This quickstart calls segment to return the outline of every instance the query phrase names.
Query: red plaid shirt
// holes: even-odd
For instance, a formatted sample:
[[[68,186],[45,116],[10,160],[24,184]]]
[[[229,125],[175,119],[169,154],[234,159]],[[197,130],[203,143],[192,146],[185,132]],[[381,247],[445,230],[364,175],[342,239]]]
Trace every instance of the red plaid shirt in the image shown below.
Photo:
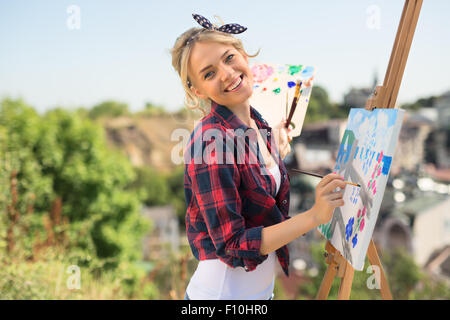
[[[275,147],[275,153],[281,173],[281,183],[279,191],[275,197],[276,183],[266,167],[260,152],[256,139],[237,139],[238,133],[246,133],[248,137],[256,137],[256,132],[245,124],[231,111],[226,107],[213,102],[210,113],[197,124],[191,135],[184,154],[185,166],[184,188],[187,207],[186,220],[187,235],[192,252],[197,260],[219,259],[231,267],[243,267],[247,271],[252,271],[269,256],[260,254],[262,228],[288,220],[290,184],[286,168]],[[271,129],[268,124],[254,108],[250,107],[251,115],[260,130],[267,138],[267,149],[271,152]],[[288,277],[289,253],[286,245],[275,251],[284,272]],[[246,152],[241,152],[244,145]]]

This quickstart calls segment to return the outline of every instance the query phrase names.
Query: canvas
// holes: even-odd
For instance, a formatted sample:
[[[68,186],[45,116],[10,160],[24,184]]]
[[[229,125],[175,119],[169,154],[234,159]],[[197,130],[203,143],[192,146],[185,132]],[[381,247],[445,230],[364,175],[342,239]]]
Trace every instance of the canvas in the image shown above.
[[[253,94],[250,100],[250,104],[257,110],[258,110],[271,127],[276,126],[281,121],[284,116],[287,119],[291,106],[295,91],[295,86],[298,79],[302,81],[301,93],[297,107],[291,121],[293,129],[292,134],[293,137],[300,135],[308,105],[312,89],[315,71],[315,67],[302,65],[276,64],[254,63],[250,65],[254,80]],[[286,102],[288,102],[288,108],[286,108]]]
[[[319,230],[331,243],[351,264],[357,271],[363,269],[368,246],[372,237],[381,204],[404,115],[404,110],[398,109],[375,109],[371,111],[360,108],[351,108],[346,128],[341,142],[335,165],[334,171],[344,177],[345,180],[362,185],[359,187],[347,185],[344,192],[344,206],[336,208],[330,222],[319,226]]]

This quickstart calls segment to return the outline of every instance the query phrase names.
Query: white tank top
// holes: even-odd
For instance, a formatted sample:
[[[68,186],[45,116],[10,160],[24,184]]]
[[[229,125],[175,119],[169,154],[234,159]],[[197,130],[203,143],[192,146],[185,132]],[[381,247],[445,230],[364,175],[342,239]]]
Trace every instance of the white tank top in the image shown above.
[[[274,178],[276,182],[276,193],[277,195],[280,187],[281,181],[281,173],[278,165],[276,165],[269,169],[269,170],[272,175]]]
[[[275,269],[277,257],[275,252],[271,252],[265,261],[258,265],[255,270],[248,272],[241,267],[232,268],[218,259],[201,260],[188,285],[186,292],[191,300],[267,300],[273,296],[273,292],[275,279]],[[277,186],[276,193],[278,193],[281,182],[281,176],[278,164],[268,170],[274,176]]]

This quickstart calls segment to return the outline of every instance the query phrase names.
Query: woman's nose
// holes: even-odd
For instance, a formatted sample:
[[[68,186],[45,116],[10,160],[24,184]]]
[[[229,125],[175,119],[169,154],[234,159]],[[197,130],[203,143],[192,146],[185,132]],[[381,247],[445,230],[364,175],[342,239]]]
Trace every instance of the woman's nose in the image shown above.
[[[234,70],[229,66],[225,66],[227,65],[223,66],[222,65],[221,72],[221,80],[226,83],[230,81],[234,73]]]

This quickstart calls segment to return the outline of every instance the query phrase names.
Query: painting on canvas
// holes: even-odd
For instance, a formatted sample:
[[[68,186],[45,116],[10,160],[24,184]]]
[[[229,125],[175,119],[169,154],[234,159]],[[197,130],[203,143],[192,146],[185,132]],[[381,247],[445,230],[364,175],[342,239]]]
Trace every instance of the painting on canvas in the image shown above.
[[[331,243],[352,265],[357,270],[363,270],[367,249],[371,239],[384,193],[404,114],[404,110],[398,109],[375,109],[371,111],[360,108],[351,108],[346,129],[342,138],[334,169],[335,172],[343,176],[345,180],[362,185],[359,187],[347,185],[344,192],[344,206],[336,208],[330,222],[319,226],[319,230]]]

